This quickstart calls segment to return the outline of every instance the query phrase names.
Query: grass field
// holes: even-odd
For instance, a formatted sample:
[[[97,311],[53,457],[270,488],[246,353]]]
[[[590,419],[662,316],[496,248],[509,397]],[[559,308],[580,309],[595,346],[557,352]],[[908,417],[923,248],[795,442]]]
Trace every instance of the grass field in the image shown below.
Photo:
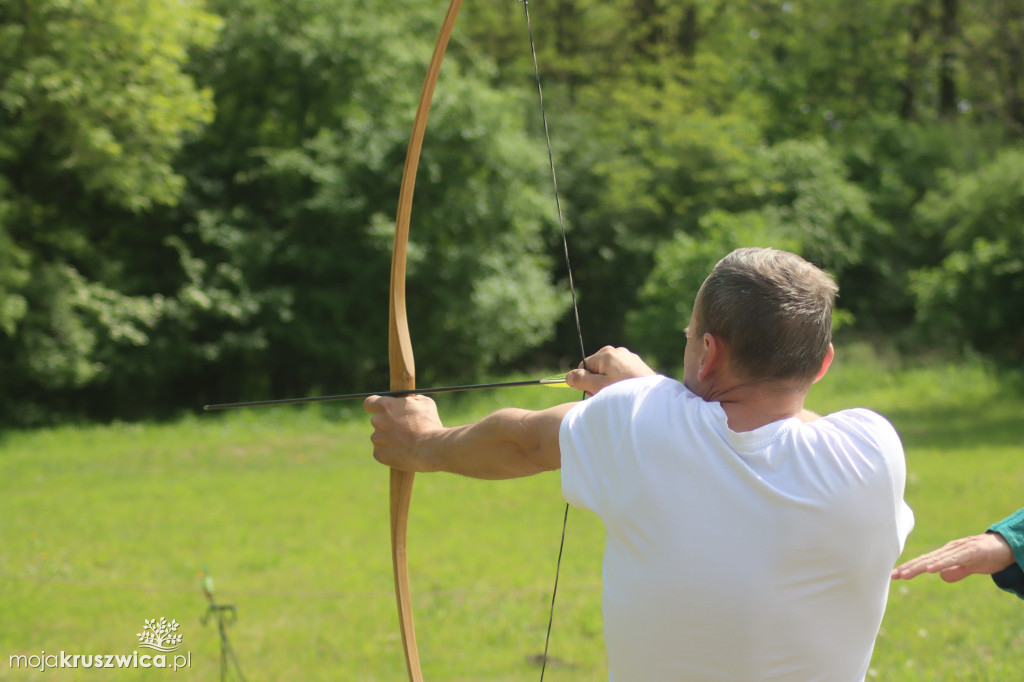
[[[405,674],[392,590],[387,517],[387,472],[369,456],[368,424],[358,404],[190,415],[170,424],[125,424],[0,434],[0,680],[219,679],[217,627],[198,622],[206,607],[197,573],[205,567],[215,577],[218,601],[238,606],[238,622],[228,630],[246,680],[401,680]],[[444,475],[419,476],[414,494],[409,549],[419,645],[426,680],[537,680],[564,506],[556,473],[520,481],[482,483]],[[824,412],[855,405],[875,408],[891,418],[904,437],[910,474],[907,497],[918,519],[906,553],[916,554],[960,535],[978,532],[1024,504],[1024,400],[1019,385],[976,364],[899,368],[863,348],[843,350],[829,376],[813,390],[808,407]],[[872,680],[1016,680],[1024,650],[1024,605],[979,576],[952,587],[930,576],[894,585],[872,666]],[[571,510],[546,680],[606,680],[600,608],[602,529],[594,517]],[[177,619],[192,666],[185,670],[11,670],[11,655],[145,653],[137,646],[145,618]],[[528,388],[437,399],[448,422],[455,424],[505,404],[537,407],[576,397],[564,389]]]

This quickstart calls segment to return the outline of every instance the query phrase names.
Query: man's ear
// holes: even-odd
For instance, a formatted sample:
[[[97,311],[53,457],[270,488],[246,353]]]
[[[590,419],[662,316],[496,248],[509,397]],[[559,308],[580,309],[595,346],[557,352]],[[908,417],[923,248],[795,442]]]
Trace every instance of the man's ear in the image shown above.
[[[702,381],[706,379],[710,374],[719,369],[723,362],[725,357],[725,348],[721,341],[717,337],[710,333],[705,333],[701,339],[703,346],[703,354],[698,365],[698,379]]]
[[[830,343],[825,357],[822,363],[822,365],[812,383],[816,383],[824,377],[834,359],[834,354],[835,354],[833,345]]]

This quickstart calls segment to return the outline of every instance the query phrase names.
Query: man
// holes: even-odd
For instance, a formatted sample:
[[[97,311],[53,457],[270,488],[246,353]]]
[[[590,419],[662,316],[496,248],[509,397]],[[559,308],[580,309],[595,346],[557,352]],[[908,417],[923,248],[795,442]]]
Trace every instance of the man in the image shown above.
[[[714,680],[863,680],[886,603],[889,575],[914,521],[903,500],[905,465],[900,440],[889,422],[868,410],[848,410],[820,418],[802,407],[810,386],[824,375],[832,361],[831,314],[837,287],[826,274],[794,254],[768,249],[739,249],[718,263],[698,292],[686,338],[683,384],[658,375],[626,349],[604,348],[567,376],[570,385],[593,395],[592,399],[539,411],[504,409],[466,426],[444,428],[429,398],[369,398],[375,458],[389,466],[420,472],[447,471],[480,478],[510,478],[561,468],[563,494],[571,504],[593,510],[606,524],[603,609],[610,678],[617,681]]]
[[[892,579],[911,579],[923,573],[939,573],[943,580],[950,583],[957,582],[973,574],[991,575],[995,585],[1024,599],[1024,508],[992,526],[985,534],[970,536],[951,541],[942,547],[904,563],[893,570],[891,575]]]

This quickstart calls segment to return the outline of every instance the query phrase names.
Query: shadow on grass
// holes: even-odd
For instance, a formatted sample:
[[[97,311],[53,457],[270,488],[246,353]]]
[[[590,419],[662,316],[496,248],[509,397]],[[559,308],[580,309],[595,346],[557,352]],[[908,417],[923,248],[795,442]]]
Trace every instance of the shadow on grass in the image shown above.
[[[886,415],[898,430],[906,448],[926,448],[940,450],[957,450],[973,447],[1020,447],[1024,442],[1024,392],[1013,399],[1002,400],[993,405],[979,405],[973,410],[955,406],[938,406],[927,404],[914,408],[901,408],[889,409]]]

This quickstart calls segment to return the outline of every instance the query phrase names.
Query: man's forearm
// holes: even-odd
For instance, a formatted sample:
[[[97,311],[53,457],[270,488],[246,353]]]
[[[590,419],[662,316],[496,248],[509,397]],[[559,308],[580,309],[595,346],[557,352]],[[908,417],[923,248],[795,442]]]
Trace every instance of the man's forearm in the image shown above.
[[[472,424],[443,429],[417,443],[417,459],[424,471],[443,471],[481,479],[505,479],[527,476],[560,468],[558,435],[562,417],[572,408],[573,402],[540,411],[513,409],[500,410]]]

